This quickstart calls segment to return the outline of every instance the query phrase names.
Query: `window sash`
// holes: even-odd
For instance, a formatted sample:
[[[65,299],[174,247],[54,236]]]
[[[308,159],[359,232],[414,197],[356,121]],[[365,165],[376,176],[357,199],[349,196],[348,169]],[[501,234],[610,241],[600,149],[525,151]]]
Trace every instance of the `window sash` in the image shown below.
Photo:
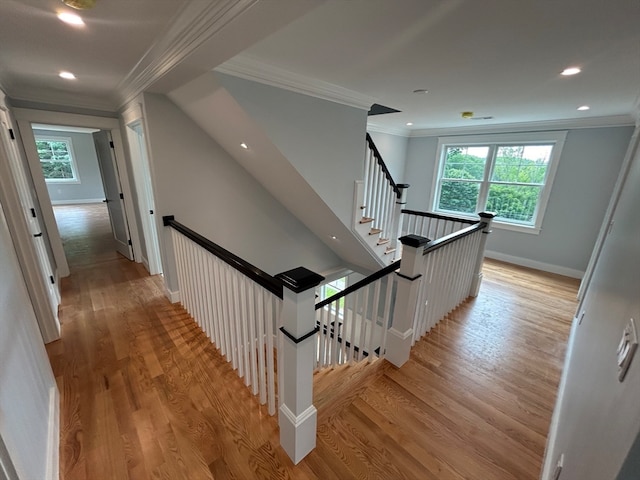
[[[71,137],[43,136],[39,135],[35,136],[36,148],[41,165],[46,164],[64,164],[69,165],[72,177],[47,177],[44,167],[43,169],[43,175],[46,183],[81,183],[75,159],[75,155],[73,149],[73,143]],[[69,159],[57,158],[56,151],[51,144],[53,142],[66,144],[66,155]],[[44,142],[48,143],[52,158],[40,158],[40,149],[37,148],[37,142]]]
[[[496,217],[496,226],[513,229],[530,233],[538,233],[542,222],[558,162],[567,133],[568,132],[542,132],[514,134],[481,135],[462,137],[443,137],[439,138],[437,154],[438,161],[437,168],[433,181],[431,207],[433,211],[455,213],[461,216],[473,217],[472,214],[440,207],[443,184],[447,182],[473,183],[480,185],[476,203],[477,211],[485,210],[489,199],[489,192],[492,185],[505,185],[510,186],[540,188],[531,222],[523,222],[503,217]],[[517,147],[538,146],[551,146],[551,152],[548,157],[543,183],[533,182],[512,182],[501,180],[492,180],[499,149],[511,146]],[[489,147],[485,162],[483,180],[473,179],[448,178],[444,176],[447,154],[450,148],[464,148],[467,147]]]

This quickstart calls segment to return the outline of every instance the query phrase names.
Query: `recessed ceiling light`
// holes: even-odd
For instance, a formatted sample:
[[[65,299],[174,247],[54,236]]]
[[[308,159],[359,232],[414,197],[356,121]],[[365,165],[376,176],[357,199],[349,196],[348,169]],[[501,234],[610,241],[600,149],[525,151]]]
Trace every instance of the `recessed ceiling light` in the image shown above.
[[[84,26],[85,24],[81,17],[75,14],[66,12],[62,12],[57,15],[60,20],[68,24],[75,26]]]
[[[71,80],[72,79],[76,79],[76,77],[73,73],[66,71],[61,71],[58,75],[62,78]]]
[[[583,105],[579,107],[576,109],[580,111],[585,111],[590,109],[591,108],[587,105]]]
[[[408,122],[407,121],[406,126],[411,126],[414,124],[412,122]]]
[[[334,240],[337,240],[337,237],[334,235],[330,235],[330,238]]]
[[[240,144],[241,147],[245,149],[248,149],[248,145],[247,144],[243,142],[243,143]]]
[[[581,69],[577,67],[568,67],[561,72],[561,75],[565,76],[569,76],[577,74],[581,72]]]
[[[428,90],[426,89],[417,89],[413,91],[413,93],[418,94],[424,94],[428,93]]]

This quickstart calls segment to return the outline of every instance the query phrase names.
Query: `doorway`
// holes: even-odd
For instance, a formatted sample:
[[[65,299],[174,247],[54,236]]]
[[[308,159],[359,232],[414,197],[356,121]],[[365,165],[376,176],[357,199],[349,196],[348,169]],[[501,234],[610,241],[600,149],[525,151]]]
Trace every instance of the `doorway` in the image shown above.
[[[66,261],[69,266],[79,266],[117,258],[117,252],[129,260],[133,260],[128,219],[125,210],[119,173],[113,152],[113,144],[109,131],[88,128],[31,123],[31,127],[40,164],[30,163],[33,177],[43,176],[54,214]]]

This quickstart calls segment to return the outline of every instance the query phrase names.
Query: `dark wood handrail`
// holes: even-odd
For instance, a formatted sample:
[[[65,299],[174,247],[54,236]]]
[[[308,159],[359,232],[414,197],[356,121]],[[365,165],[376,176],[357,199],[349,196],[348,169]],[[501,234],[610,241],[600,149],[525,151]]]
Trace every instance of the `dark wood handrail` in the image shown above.
[[[472,225],[477,224],[480,220],[473,220],[464,218],[460,218],[449,216],[442,215],[429,212],[419,211],[407,209],[402,209],[402,213],[413,215],[426,217],[444,220],[457,222]]]
[[[164,226],[170,226],[195,243],[224,261],[231,266],[281,299],[283,298],[283,283],[278,279],[274,277],[203,236],[176,221],[173,216],[163,216],[163,222]]]
[[[441,248],[455,241],[463,238],[474,233],[475,231],[486,229],[487,223],[485,222],[476,222],[478,223],[430,242],[424,246],[423,255],[425,255]]]
[[[397,260],[397,261],[387,266],[350,286],[344,290],[326,299],[321,301],[315,305],[315,309],[317,310],[336,301],[357,290],[374,282],[379,279],[393,272],[399,268],[401,260]]]
[[[366,135],[366,140],[370,148],[373,152],[378,164],[382,169],[387,179],[391,185],[398,198],[401,198],[402,194],[401,190],[398,186],[394,181],[383,159],[371,137],[368,132]]]

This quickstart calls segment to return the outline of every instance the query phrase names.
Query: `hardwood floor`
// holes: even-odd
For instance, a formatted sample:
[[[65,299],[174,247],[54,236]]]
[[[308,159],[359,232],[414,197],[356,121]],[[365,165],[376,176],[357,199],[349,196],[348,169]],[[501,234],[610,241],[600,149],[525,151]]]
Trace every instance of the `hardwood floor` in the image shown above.
[[[279,446],[277,419],[268,416],[246,389],[241,380],[179,306],[170,304],[162,294],[160,278],[149,277],[141,266],[116,256],[110,260],[77,265],[63,285],[62,340],[47,346],[61,394],[61,479],[355,479],[537,479],[554,402],[571,320],[576,304],[577,281],[487,260],[480,297],[465,304],[417,344],[408,363],[399,370],[381,361],[366,367],[345,367],[317,375],[316,402],[319,406],[318,447],[295,467]],[[342,382],[340,399],[330,398],[335,381]]]
[[[77,265],[89,265],[116,259],[119,255],[116,251],[106,204],[102,203],[95,204],[57,205],[53,207],[54,213],[68,263],[71,268]]]

